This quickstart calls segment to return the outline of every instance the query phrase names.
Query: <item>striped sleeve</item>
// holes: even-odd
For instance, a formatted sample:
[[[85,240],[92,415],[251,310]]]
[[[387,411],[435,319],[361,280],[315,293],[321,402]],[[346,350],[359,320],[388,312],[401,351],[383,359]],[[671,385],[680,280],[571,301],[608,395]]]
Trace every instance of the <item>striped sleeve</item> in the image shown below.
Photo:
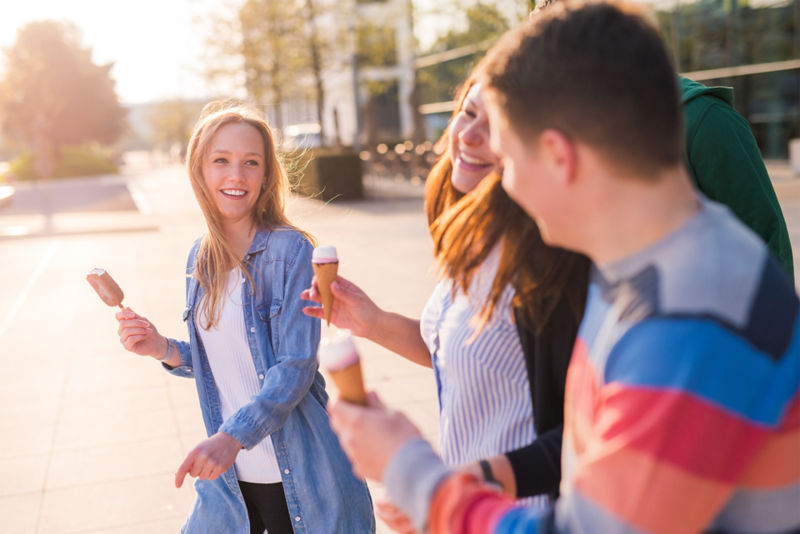
[[[793,472],[768,489],[767,503],[781,502],[774,492],[796,495],[800,476],[797,455],[784,447],[795,423],[791,420],[798,397],[800,344],[795,326],[793,340],[782,356],[775,358],[758,350],[746,340],[713,320],[663,318],[645,321],[631,328],[610,353],[599,389],[592,393],[596,403],[568,399],[572,420],[565,435],[565,465],[574,461],[573,490],[563,498],[557,510],[558,527],[567,531],[591,529],[601,524],[604,532],[681,532],[700,531],[714,525],[758,461],[765,461],[764,453],[775,440],[784,440],[784,446],[775,446],[782,456],[768,461],[782,463]],[[778,506],[760,511],[748,509],[748,517],[761,527],[772,524],[793,524],[798,513],[795,507]],[[569,378],[596,373],[582,350],[576,350]],[[568,383],[568,388],[575,395],[577,389]]]

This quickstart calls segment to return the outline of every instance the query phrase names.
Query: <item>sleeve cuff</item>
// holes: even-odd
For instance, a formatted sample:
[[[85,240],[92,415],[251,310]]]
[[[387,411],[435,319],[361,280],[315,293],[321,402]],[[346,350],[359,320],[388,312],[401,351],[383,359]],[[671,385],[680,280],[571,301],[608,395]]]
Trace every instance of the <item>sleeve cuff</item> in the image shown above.
[[[168,372],[176,376],[187,378],[194,378],[194,371],[192,365],[191,347],[188,343],[169,338],[174,344],[180,355],[181,361],[181,365],[177,367],[172,367],[162,362],[162,367]]]
[[[251,450],[259,443],[269,435],[264,432],[244,414],[240,410],[221,425],[219,431],[227,434],[236,440],[247,450]]]
[[[436,489],[441,482],[450,472],[428,442],[420,437],[407,441],[393,457],[383,473],[383,480],[391,501],[406,513],[420,532],[425,531],[428,519],[428,514],[431,500]]]

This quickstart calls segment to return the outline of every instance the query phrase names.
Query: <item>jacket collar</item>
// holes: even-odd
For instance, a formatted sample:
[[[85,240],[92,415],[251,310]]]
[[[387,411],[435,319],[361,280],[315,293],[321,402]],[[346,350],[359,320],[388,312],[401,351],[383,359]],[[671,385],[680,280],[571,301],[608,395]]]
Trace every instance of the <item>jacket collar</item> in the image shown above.
[[[271,228],[267,228],[259,227],[254,238],[250,248],[246,254],[250,255],[261,252],[265,249],[270,235],[273,231],[286,228],[282,226]]]
[[[269,235],[272,230],[259,227],[248,251],[247,254],[250,255],[263,251],[266,247]]]

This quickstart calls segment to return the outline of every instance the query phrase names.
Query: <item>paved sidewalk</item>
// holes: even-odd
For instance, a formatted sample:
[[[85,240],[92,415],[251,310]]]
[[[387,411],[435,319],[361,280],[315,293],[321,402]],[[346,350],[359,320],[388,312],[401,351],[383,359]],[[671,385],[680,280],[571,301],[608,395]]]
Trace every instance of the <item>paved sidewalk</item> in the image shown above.
[[[118,342],[113,310],[103,305],[83,277],[94,267],[105,267],[126,291],[125,303],[150,319],[165,335],[186,338],[186,330],[180,316],[184,306],[184,267],[189,246],[204,230],[204,223],[182,169],[174,165],[129,178],[138,211],[60,213],[53,219],[57,233],[54,237],[0,238],[0,529],[1,533],[177,533],[194,497],[191,483],[178,490],[173,487],[173,474],[189,450],[205,436],[193,381],[168,376],[155,362],[126,353]],[[382,306],[417,318],[434,286],[428,233],[422,211],[421,188],[378,181],[376,200],[324,205],[316,200],[294,199],[290,208],[295,222],[318,237],[321,243],[337,245],[342,261],[339,273],[361,285]],[[360,341],[369,388],[376,388],[387,402],[406,411],[431,439],[437,438],[437,410],[432,372],[409,363],[369,342]],[[774,182],[784,208],[798,263],[800,251],[800,180],[780,176]],[[36,233],[42,221],[27,213],[6,214],[0,209],[0,230],[17,227],[16,233]],[[375,486],[372,495],[380,498],[382,488]]]

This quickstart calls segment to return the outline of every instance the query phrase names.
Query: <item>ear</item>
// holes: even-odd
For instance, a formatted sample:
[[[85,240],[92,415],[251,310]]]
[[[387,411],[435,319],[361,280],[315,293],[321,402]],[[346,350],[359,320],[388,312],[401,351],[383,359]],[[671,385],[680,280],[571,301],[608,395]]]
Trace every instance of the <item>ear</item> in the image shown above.
[[[556,177],[559,182],[565,185],[571,184],[575,180],[576,160],[576,148],[574,142],[561,131],[553,129],[547,129],[542,132],[539,137],[539,152],[542,159]]]

